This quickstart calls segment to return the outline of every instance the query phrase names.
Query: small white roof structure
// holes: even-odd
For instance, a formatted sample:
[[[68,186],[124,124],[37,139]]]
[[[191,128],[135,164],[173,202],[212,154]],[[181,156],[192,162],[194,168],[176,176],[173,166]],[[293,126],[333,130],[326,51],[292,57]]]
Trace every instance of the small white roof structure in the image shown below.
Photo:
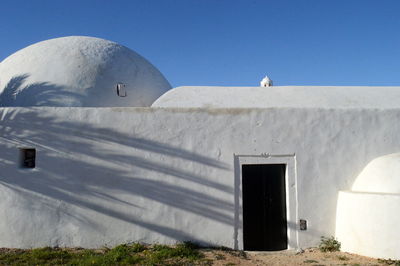
[[[273,81],[267,76],[265,76],[260,82],[260,86],[263,87],[268,87],[273,86]]]
[[[11,55],[0,63],[0,106],[34,106],[91,107],[114,106],[150,106],[158,97],[171,88],[170,84],[154,66],[141,56],[128,48],[111,41],[97,38],[80,36],[71,36],[43,41],[27,47]]]
[[[152,107],[169,107],[206,108],[210,107],[215,108],[259,108],[282,107],[309,108],[382,108],[400,108],[400,87],[379,87],[325,86],[275,86],[267,88],[261,87],[234,87],[186,86],[175,88],[167,92],[159,98],[153,103]]]

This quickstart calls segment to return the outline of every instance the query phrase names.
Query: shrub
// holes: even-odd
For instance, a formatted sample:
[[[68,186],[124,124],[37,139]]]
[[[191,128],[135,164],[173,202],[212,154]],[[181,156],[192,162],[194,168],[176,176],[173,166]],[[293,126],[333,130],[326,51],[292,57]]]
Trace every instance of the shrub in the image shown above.
[[[322,252],[329,252],[340,251],[341,245],[341,243],[336,239],[333,236],[329,237],[323,237],[325,236],[321,237],[321,241],[318,248]]]

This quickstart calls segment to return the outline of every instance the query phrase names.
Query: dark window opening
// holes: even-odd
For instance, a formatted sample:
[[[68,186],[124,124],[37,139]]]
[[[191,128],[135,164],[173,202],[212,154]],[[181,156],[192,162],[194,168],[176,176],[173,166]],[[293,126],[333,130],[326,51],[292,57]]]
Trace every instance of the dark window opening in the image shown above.
[[[37,149],[31,148],[21,148],[20,151],[20,167],[23,168],[35,168],[36,150]]]

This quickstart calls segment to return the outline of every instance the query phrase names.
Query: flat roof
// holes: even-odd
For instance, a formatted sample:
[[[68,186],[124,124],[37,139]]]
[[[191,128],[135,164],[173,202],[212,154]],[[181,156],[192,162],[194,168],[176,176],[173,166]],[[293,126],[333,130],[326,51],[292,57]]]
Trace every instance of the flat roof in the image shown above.
[[[282,107],[307,108],[376,108],[381,109],[400,108],[400,87],[381,87],[359,86],[283,86],[261,87],[227,87],[205,86],[183,86],[169,90],[153,103],[152,107],[179,107],[218,108],[259,108]]]

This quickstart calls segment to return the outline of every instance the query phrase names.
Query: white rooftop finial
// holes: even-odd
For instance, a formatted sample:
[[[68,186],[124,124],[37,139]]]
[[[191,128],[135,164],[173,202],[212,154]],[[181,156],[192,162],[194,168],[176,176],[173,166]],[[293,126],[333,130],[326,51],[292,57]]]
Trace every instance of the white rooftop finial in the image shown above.
[[[266,76],[261,80],[260,85],[262,87],[268,87],[273,86],[273,81],[271,79],[270,80],[268,76]]]

